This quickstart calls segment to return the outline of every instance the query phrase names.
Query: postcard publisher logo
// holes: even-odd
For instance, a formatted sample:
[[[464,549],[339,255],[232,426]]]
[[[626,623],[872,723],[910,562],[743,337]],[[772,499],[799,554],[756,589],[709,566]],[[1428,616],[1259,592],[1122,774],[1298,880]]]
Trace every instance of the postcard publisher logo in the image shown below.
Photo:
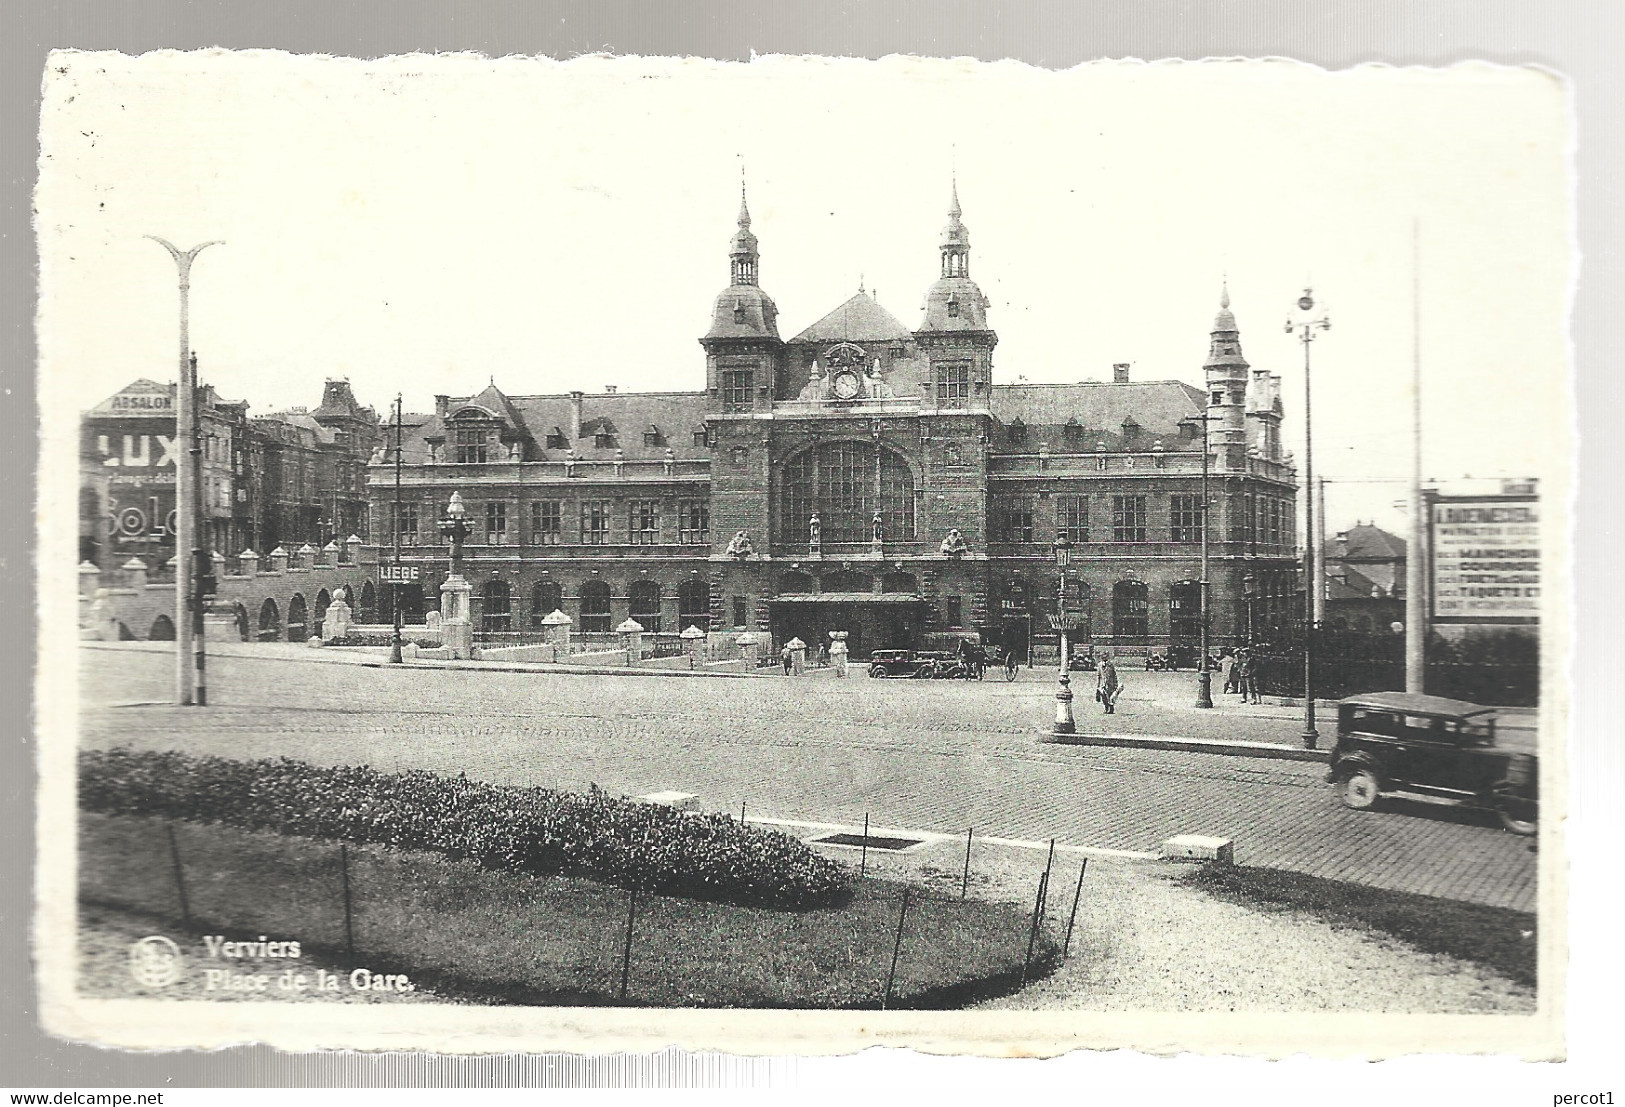
[[[173,941],[164,936],[148,936],[132,944],[130,948],[130,966],[132,975],[137,983],[151,987],[164,987],[178,980],[182,973],[182,957],[179,949]]]

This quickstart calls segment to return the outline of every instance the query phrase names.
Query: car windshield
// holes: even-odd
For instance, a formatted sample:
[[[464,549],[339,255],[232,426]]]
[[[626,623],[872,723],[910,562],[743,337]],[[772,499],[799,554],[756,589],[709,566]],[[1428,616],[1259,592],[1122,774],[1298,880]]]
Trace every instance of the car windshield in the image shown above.
[[[1407,714],[1348,705],[1343,709],[1341,723],[1344,730],[1389,737],[1472,745],[1493,743],[1494,731],[1491,716],[1456,717]]]

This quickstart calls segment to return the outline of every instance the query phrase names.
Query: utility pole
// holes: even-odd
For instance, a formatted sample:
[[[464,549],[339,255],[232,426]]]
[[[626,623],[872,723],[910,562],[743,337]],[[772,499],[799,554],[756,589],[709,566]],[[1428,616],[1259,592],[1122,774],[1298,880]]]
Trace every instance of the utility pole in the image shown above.
[[[402,414],[402,394],[398,393],[396,403],[395,484],[393,530],[394,540],[393,573],[398,577],[401,555]],[[399,664],[403,663],[402,620],[400,582],[392,578],[390,586],[393,614],[393,626],[389,663]]]
[[[1425,591],[1426,544],[1429,526],[1428,509],[1422,490],[1422,463],[1420,305],[1419,220],[1413,220],[1413,306],[1412,465],[1409,512],[1411,525],[1407,548],[1405,622],[1406,692],[1420,694],[1425,692],[1427,621],[1427,605]]]
[[[206,690],[202,628],[202,600],[197,588],[206,571],[198,556],[208,557],[198,540],[201,521],[200,444],[197,437],[197,384],[189,337],[189,297],[191,264],[202,250],[220,240],[205,242],[184,251],[159,236],[145,235],[169,251],[178,269],[179,307],[179,367],[176,392],[176,439],[189,438],[189,449],[179,452],[176,488],[177,529],[175,551],[176,704],[205,706]]]
[[[1208,527],[1210,490],[1209,485],[1210,464],[1209,459],[1209,415],[1205,410],[1200,417],[1202,423],[1201,493],[1199,523],[1201,528],[1200,589],[1199,609],[1200,623],[1200,650],[1198,662],[1198,693],[1195,707],[1212,709],[1211,674],[1208,663],[1210,645],[1209,610],[1209,538]]]
[[[1315,537],[1315,479],[1313,467],[1313,455],[1310,350],[1316,331],[1330,330],[1329,315],[1323,311],[1318,317],[1313,314],[1316,306],[1311,289],[1306,287],[1303,294],[1296,302],[1298,317],[1288,317],[1285,328],[1287,333],[1296,335],[1303,345],[1305,393],[1305,463],[1304,486],[1306,499],[1304,568],[1305,584],[1303,612],[1304,728],[1301,736],[1306,749],[1316,749],[1318,737],[1315,715],[1313,671],[1313,647],[1318,614],[1322,609],[1321,583],[1317,575],[1318,561]]]

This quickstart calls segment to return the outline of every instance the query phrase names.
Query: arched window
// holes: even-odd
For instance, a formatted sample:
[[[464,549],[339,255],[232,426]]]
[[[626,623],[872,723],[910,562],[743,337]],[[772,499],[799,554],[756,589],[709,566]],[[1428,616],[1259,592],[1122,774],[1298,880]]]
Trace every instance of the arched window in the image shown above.
[[[1148,590],[1145,583],[1137,581],[1120,581],[1114,585],[1112,613],[1113,621],[1112,636],[1119,638],[1143,638],[1149,635],[1148,604]]]
[[[589,580],[582,585],[580,595],[580,617],[577,626],[581,633],[607,634],[611,631],[610,590],[608,584],[600,580]]]
[[[915,531],[913,476],[904,457],[887,448],[849,440],[821,443],[795,456],[786,467],[780,488],[779,535],[783,542],[797,542],[807,534],[808,521],[815,512],[819,516],[821,541],[828,543],[866,543],[872,541],[874,514],[879,511],[884,541],[912,541]]]
[[[360,592],[359,609],[357,619],[364,624],[370,624],[377,621],[378,611],[378,595],[376,587],[372,581],[368,580],[363,585]]]
[[[822,582],[822,592],[827,593],[870,593],[872,589],[872,579],[864,573],[846,570],[838,570],[824,575]]]
[[[788,572],[780,576],[778,583],[778,594],[804,594],[813,592],[813,578],[807,574],[799,572]]]
[[[662,630],[661,623],[660,603],[661,589],[657,582],[646,580],[637,580],[631,586],[629,592],[629,617],[641,625],[646,632],[657,633]]]
[[[882,579],[882,591],[886,593],[914,593],[918,591],[918,581],[914,575],[900,571],[885,574]]]
[[[531,602],[530,623],[533,628],[540,628],[543,620],[555,610],[561,610],[563,605],[562,590],[558,584],[550,580],[539,580],[532,589]]]
[[[708,630],[710,623],[710,589],[708,581],[698,578],[691,578],[679,586],[678,593],[679,621],[681,629],[686,629],[690,626],[697,626],[703,630]]]
[[[148,639],[154,641],[175,641],[175,628],[171,619],[165,615],[160,615],[155,618],[149,631]]]
[[[279,610],[274,600],[268,598],[262,604],[258,619],[258,640],[263,641],[277,641],[281,636],[281,626]]]
[[[483,633],[499,633],[511,630],[511,609],[510,590],[507,581],[499,579],[486,581],[482,588],[482,605],[481,628]]]
[[[307,630],[307,604],[302,594],[296,593],[289,601],[286,626],[288,642],[302,642],[308,637]]]
[[[1201,631],[1201,584],[1196,581],[1181,581],[1170,586],[1170,633],[1173,640],[1192,641],[1199,639]]]

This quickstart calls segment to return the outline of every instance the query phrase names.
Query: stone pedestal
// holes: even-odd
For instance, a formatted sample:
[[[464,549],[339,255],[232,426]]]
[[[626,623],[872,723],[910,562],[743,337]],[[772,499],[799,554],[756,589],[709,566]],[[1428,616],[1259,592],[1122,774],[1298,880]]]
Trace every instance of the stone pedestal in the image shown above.
[[[541,626],[544,644],[553,647],[553,656],[555,660],[559,657],[568,655],[570,651],[570,639],[573,620],[561,610],[556,609],[542,619]]]
[[[790,651],[791,663],[790,676],[800,676],[805,673],[807,644],[796,636],[786,643],[786,648]]]
[[[343,597],[345,592],[341,589],[330,604],[327,610],[322,624],[324,641],[330,642],[347,635],[353,621],[350,607]]]
[[[757,668],[759,664],[761,640],[759,636],[748,631],[739,635],[735,640],[746,669],[753,670]]]
[[[466,660],[472,659],[471,586],[461,575],[449,576],[441,587],[441,616],[442,646],[448,650],[451,659]]]
[[[694,669],[702,667],[705,662],[705,653],[707,634],[696,625],[691,625],[679,633],[689,660],[689,668]]]
[[[830,648],[830,662],[836,677],[845,679],[847,673],[847,667],[849,650],[847,644],[847,632],[841,631],[833,631],[829,633],[832,640]]]
[[[616,633],[621,636],[626,655],[626,664],[633,667],[641,663],[642,635],[644,629],[641,624],[629,618],[616,627]]]
[[[119,641],[118,622],[108,588],[98,588],[89,607],[83,636],[90,640],[111,641]]]

